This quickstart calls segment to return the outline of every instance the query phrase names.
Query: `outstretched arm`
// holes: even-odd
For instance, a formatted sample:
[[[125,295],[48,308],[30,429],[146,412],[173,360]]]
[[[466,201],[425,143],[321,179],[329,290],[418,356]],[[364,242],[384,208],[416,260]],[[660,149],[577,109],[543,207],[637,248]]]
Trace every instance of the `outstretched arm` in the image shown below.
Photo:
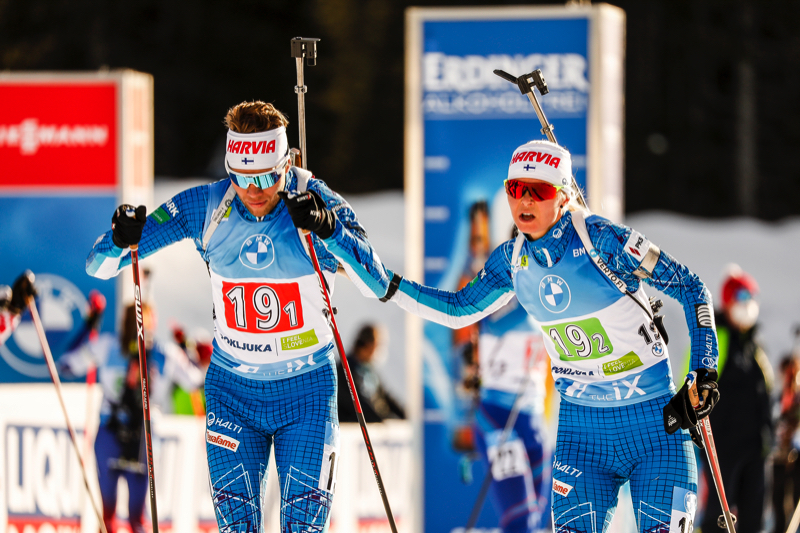
[[[186,238],[200,238],[204,222],[208,198],[208,186],[199,186],[182,192],[166,202],[148,216],[144,225],[139,243],[139,258],[144,258],[169,245]],[[112,238],[111,229],[97,239],[87,259],[86,272],[93,277],[108,279],[115,276],[126,266],[130,264],[130,248],[117,247]]]
[[[508,241],[493,251],[484,267],[472,281],[457,292],[447,291],[425,286],[403,278],[391,300],[408,312],[454,329],[460,328],[476,322],[492,313],[506,304],[513,296],[513,288],[511,264],[513,241]]]

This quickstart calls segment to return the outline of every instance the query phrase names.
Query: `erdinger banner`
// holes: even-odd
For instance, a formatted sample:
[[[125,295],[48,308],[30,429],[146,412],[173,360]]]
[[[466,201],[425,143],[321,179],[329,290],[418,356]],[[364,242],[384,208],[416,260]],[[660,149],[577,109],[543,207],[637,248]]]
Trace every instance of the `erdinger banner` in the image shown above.
[[[407,12],[406,111],[406,276],[441,289],[456,290],[476,278],[493,248],[510,238],[513,225],[503,185],[516,148],[529,141],[545,139],[532,105],[516,86],[492,73],[498,68],[518,77],[540,68],[549,88],[549,95],[536,94],[560,144],[571,153],[572,169],[592,211],[619,221],[622,213],[622,162],[624,11],[598,3],[588,7],[412,8]],[[423,422],[418,434],[424,472],[419,473],[420,505],[425,505],[415,531],[461,533],[466,524],[486,469],[475,448],[476,400],[480,390],[476,376],[481,357],[475,339],[482,333],[481,325],[456,331],[409,317],[408,355],[410,380],[423,390],[415,406],[412,393],[411,409]],[[476,531],[499,531],[500,520],[489,493]],[[512,167],[549,163],[543,155],[528,154]]]
[[[0,73],[0,255],[0,284],[11,285],[20,273],[29,268],[36,274],[37,304],[50,346],[56,359],[71,346],[80,332],[87,310],[87,297],[92,288],[101,291],[107,299],[107,310],[102,330],[114,331],[117,283],[90,278],[85,272],[85,260],[96,238],[109,227],[112,212],[120,202],[152,204],[152,77],[132,71],[75,74],[57,73]],[[27,311],[19,327],[0,349],[0,383],[50,380],[39,341]]]

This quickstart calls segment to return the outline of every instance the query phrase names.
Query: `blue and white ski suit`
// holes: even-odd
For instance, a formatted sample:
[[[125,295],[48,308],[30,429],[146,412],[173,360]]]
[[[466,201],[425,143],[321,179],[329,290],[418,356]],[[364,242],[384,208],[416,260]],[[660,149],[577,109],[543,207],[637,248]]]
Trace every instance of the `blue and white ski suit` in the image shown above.
[[[336,480],[339,428],[336,407],[336,372],[333,363],[334,346],[325,301],[312,263],[282,201],[265,217],[255,218],[235,195],[204,251],[203,237],[230,184],[229,179],[180,192],[148,216],[138,248],[143,258],[172,243],[191,238],[208,266],[211,279],[215,327],[214,349],[205,384],[207,404],[207,450],[212,494],[221,533],[261,532],[261,499],[271,446],[275,444],[276,463],[280,479],[282,531],[305,532],[323,531],[327,519]],[[348,262],[361,265],[359,273],[346,266],[352,281],[369,295],[387,292],[373,281],[386,275],[366,243],[365,233],[349,205],[321,181],[310,178],[306,187],[319,193],[337,217],[335,233],[327,239]],[[87,260],[87,273],[107,280],[130,263],[129,250],[114,246],[110,231],[99,238]],[[330,290],[338,263],[315,235],[313,244]],[[285,190],[295,191],[301,171],[293,168],[287,175]]]
[[[557,390],[562,394],[553,475],[553,521],[556,532],[595,533],[606,530],[616,509],[618,489],[629,480],[639,532],[689,532],[696,507],[697,476],[691,442],[686,430],[668,436],[663,428],[662,409],[675,393],[667,350],[648,313],[613,284],[591,260],[574,227],[572,213],[566,212],[544,237],[533,241],[522,236],[496,248],[475,280],[457,292],[438,290],[403,279],[391,300],[407,311],[456,329],[486,317],[507,303],[513,294],[542,328]],[[711,312],[711,297],[702,280],[662,250],[645,283],[682,302],[691,336],[692,368],[716,367],[717,343]],[[611,275],[618,279],[647,307],[647,300],[636,272],[650,244],[643,235],[595,215],[586,219],[590,241]]]

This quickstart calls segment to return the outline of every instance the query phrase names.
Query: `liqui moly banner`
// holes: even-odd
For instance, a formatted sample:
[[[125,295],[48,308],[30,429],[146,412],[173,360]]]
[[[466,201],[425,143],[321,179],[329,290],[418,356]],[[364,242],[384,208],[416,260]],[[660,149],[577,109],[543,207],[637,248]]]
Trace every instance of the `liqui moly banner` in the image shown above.
[[[414,8],[407,11],[406,112],[406,273],[411,278],[442,289],[455,290],[475,279],[491,250],[510,238],[513,225],[503,185],[514,150],[529,140],[545,139],[532,105],[516,86],[492,73],[498,68],[518,77],[540,68],[550,91],[547,95],[536,94],[560,144],[570,151],[574,175],[593,211],[619,221],[622,213],[622,156],[624,12],[611,6],[596,4],[588,7]],[[410,380],[418,379],[419,397],[411,399],[411,411],[424,420],[417,433],[424,471],[418,474],[425,502],[415,531],[459,532],[466,524],[487,466],[477,459],[474,444],[476,391],[466,387],[479,362],[471,338],[480,331],[455,331],[410,317],[407,343]],[[478,531],[494,531],[500,522],[488,498],[478,523]]]
[[[96,280],[85,275],[85,258],[98,235],[109,227],[112,212],[120,202],[151,205],[153,164],[152,131],[152,77],[132,70],[105,73],[74,74],[64,73],[0,73],[0,248],[0,284],[11,285],[20,273],[29,268],[37,275],[37,303],[50,346],[56,358],[73,343],[83,324],[89,290],[96,289],[105,294],[108,304],[103,330],[113,331],[116,324],[117,282]],[[0,349],[0,383],[50,380],[42,350],[27,312],[20,326]]]

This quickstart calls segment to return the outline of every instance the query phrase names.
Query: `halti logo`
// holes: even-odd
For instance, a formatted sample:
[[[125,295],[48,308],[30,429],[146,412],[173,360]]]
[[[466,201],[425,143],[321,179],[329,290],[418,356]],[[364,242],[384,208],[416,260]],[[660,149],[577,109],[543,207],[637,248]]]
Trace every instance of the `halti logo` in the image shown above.
[[[553,491],[558,494],[566,497],[570,493],[573,488],[573,486],[559,481],[553,478]]]

